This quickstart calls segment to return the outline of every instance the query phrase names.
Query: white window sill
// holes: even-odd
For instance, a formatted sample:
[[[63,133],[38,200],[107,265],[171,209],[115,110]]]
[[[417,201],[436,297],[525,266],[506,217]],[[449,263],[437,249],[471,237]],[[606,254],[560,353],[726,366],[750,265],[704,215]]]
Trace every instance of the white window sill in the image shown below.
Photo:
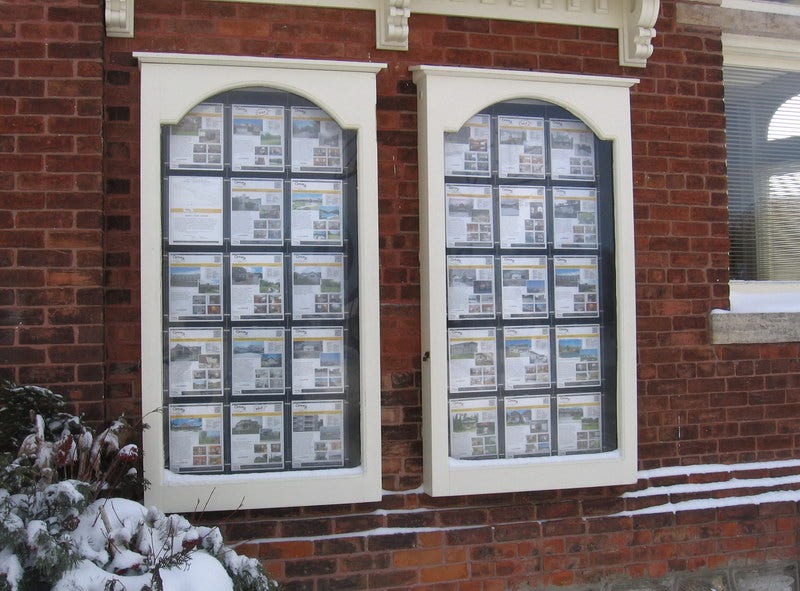
[[[778,343],[787,342],[800,342],[800,282],[770,281],[731,281],[730,286],[731,310],[712,310],[710,317],[711,340],[713,344]]]

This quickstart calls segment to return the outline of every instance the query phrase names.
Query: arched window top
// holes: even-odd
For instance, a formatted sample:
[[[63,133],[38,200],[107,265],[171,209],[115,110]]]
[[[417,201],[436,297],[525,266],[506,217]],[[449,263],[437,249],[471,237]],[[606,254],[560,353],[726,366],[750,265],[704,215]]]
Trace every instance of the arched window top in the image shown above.
[[[775,112],[772,116],[769,123],[767,133],[767,140],[771,141],[800,136],[800,94],[797,94],[784,102]]]

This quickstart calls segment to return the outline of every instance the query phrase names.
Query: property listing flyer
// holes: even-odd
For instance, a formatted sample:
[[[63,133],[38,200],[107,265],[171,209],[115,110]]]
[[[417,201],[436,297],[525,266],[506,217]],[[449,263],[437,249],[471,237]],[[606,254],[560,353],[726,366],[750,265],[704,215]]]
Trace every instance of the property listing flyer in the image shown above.
[[[545,187],[537,186],[516,186],[500,185],[499,190],[499,198],[500,214],[499,225],[501,248],[545,248],[547,244],[546,215]]]
[[[251,179],[236,178],[231,180],[231,245],[283,245],[283,184],[281,180]]]
[[[212,103],[202,103],[194,107],[178,124],[169,126],[169,164],[171,169],[187,169],[222,170],[224,158],[223,145],[224,110],[222,104]]]
[[[341,173],[343,169],[342,162],[342,131],[339,125],[321,109],[309,107],[291,107],[291,130],[292,168],[293,172]]]
[[[594,134],[588,126],[578,120],[561,120],[551,119],[550,127],[551,178],[556,179],[591,180],[595,177],[595,163]]]
[[[463,256],[449,255],[447,259],[448,287],[448,320],[495,318],[494,261],[494,256]]]
[[[498,420],[496,396],[486,398],[456,399],[450,401],[450,456],[457,459],[486,459],[498,457],[497,425]]]
[[[545,154],[544,119],[540,118],[520,117],[498,117],[498,140],[499,172],[501,177],[532,178],[545,178]]]
[[[493,248],[492,186],[488,185],[446,184],[447,217],[446,226],[447,247],[478,247]]]
[[[333,254],[292,254],[292,293],[293,301],[292,312],[294,320],[313,319],[344,319],[343,297],[344,271],[344,255],[332,253]]]
[[[284,108],[280,106],[264,106],[232,105],[233,126],[232,141],[232,168],[233,172],[248,171],[282,171],[285,165],[284,142]]]
[[[524,397],[508,397],[504,398],[505,410],[505,454],[508,458],[538,455],[550,455],[552,448],[550,396],[526,396]]]
[[[598,244],[597,221],[597,198],[595,189],[570,187],[555,187],[553,190],[554,248],[597,248]]]
[[[342,246],[342,205],[343,197],[341,181],[324,181],[292,180],[291,185],[291,239],[292,245],[315,245]]]
[[[598,452],[602,450],[601,420],[602,410],[601,396],[598,392],[593,394],[569,395],[560,395],[557,400],[558,434],[558,444],[559,454],[579,452]]]
[[[255,395],[284,392],[285,380],[285,347],[284,330],[280,328],[233,328],[231,338],[232,394],[236,396],[243,395]]]
[[[230,271],[231,285],[230,297],[231,301],[231,320],[276,320],[283,319],[284,309],[283,276],[283,257],[281,253],[232,253],[230,257],[231,273]]]
[[[501,256],[502,293],[502,315],[504,319],[529,318],[546,318],[548,313],[547,256]]]
[[[490,115],[478,114],[469,119],[458,132],[448,132],[444,133],[445,153],[445,175],[488,177],[491,176],[490,144],[491,140],[490,125]]]
[[[169,469],[175,473],[220,471],[224,470],[222,433],[223,425],[223,405],[216,404],[204,404],[168,405],[168,427]]]
[[[515,326],[503,328],[503,343],[505,363],[505,390],[516,390],[549,387],[551,383],[550,344],[550,330],[548,326],[539,326],[519,327]]]
[[[554,257],[554,284],[555,312],[556,318],[581,317],[597,317],[599,313],[598,274],[598,266],[597,257],[564,256],[566,257]]]
[[[344,354],[343,329],[338,327],[330,328],[302,328],[292,328],[292,393],[300,394],[342,393],[344,389]]]
[[[572,326],[559,326],[555,328],[557,359],[557,387],[599,386],[601,382],[601,375],[600,330],[599,325],[576,325]]]
[[[221,177],[170,176],[168,180],[168,232],[170,245],[196,244],[201,245],[221,245],[223,241],[223,182]]]
[[[282,402],[261,402],[259,403],[232,403],[230,410],[230,433],[231,471],[241,471],[275,469],[282,469],[284,465],[284,414]]]
[[[172,253],[168,256],[169,306],[169,321],[214,321],[218,322],[222,320],[222,295],[221,291],[222,271],[222,255],[215,254]]]
[[[344,402],[340,400],[327,400],[323,401],[311,401],[293,402],[291,407],[292,429],[292,468],[339,467],[344,466],[344,437],[343,433],[344,417]]]
[[[448,350],[449,392],[454,393],[461,393],[483,391],[497,391],[496,337],[494,328],[472,328],[456,329],[450,328],[448,332]]]
[[[173,397],[198,396],[223,396],[223,339],[222,328],[169,328],[168,335],[169,364],[168,369],[168,396]]]

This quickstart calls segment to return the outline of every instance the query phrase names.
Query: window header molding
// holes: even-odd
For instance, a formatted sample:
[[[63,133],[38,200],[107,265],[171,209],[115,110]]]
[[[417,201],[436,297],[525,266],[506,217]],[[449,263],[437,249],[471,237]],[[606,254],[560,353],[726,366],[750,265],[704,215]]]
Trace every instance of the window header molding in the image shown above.
[[[619,33],[619,62],[621,66],[644,67],[653,50],[652,41],[656,34],[655,25],[659,14],[660,0],[633,0],[626,2],[602,0],[414,0],[413,7],[410,0],[329,0],[323,3],[318,0],[216,0],[271,4],[317,6],[374,11],[376,16],[376,48],[388,50],[408,50],[411,12],[423,14],[495,19],[525,22],[538,22],[617,29]],[[133,37],[133,20],[134,0],[107,0],[106,31],[108,36]]]
[[[726,66],[753,67],[794,71],[800,71],[800,41],[792,39],[723,33],[722,40],[724,62]]]

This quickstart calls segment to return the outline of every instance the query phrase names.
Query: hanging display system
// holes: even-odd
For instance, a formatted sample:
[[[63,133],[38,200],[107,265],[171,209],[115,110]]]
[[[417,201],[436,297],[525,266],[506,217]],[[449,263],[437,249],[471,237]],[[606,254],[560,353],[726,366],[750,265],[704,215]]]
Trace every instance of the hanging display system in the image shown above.
[[[341,468],[360,464],[357,231],[356,132],[342,129],[327,113],[299,96],[279,90],[257,89],[225,92],[194,107],[179,123],[162,127],[163,342],[166,467],[177,473],[231,473],[253,471]]]
[[[616,398],[616,317],[611,142],[599,140],[589,127],[565,109],[539,100],[503,101],[469,119],[458,132],[444,134],[449,442],[450,458],[476,460],[598,453],[617,449]]]

